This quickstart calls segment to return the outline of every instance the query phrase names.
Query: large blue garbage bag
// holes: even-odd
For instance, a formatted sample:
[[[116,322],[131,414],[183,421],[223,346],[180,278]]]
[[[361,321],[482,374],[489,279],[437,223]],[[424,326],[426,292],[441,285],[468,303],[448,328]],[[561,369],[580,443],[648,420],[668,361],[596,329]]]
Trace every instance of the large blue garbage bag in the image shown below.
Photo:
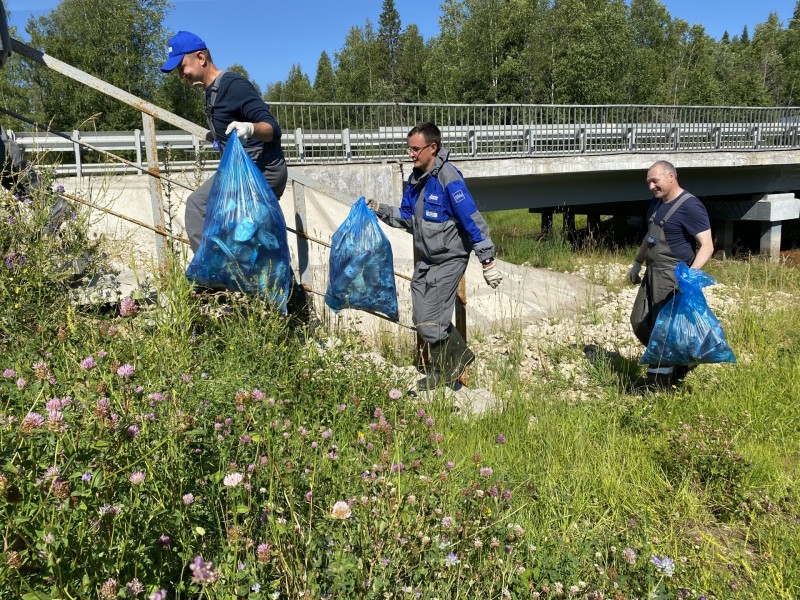
[[[273,303],[285,314],[291,281],[290,260],[285,221],[276,197],[263,176],[246,152],[237,136],[231,135],[227,143],[211,188],[201,243],[186,271],[187,278],[199,285],[263,296]]]
[[[351,208],[349,215],[333,234],[329,262],[329,280],[325,298],[326,304],[336,312],[346,307],[382,313],[394,320],[398,320],[398,309],[394,273],[392,249],[388,239],[380,228],[377,217],[367,206],[365,199],[361,197]]]
[[[690,268],[682,262],[676,266],[675,273],[678,286],[678,290],[659,312],[646,350],[640,360],[640,364],[657,365],[693,365],[701,363],[735,362],[735,357],[725,338],[721,325],[706,303],[702,288],[716,283],[715,279],[701,270]]]

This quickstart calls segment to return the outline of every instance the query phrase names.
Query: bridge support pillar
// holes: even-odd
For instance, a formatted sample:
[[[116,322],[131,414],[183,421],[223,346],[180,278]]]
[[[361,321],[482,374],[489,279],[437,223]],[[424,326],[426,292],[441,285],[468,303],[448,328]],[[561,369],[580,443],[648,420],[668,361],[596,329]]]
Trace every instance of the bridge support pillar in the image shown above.
[[[780,256],[782,223],[780,222],[761,222],[760,253],[768,255],[771,261],[777,261]]]
[[[800,218],[800,200],[792,193],[755,194],[748,200],[716,200],[708,202],[709,216],[716,219],[748,221],[759,221],[761,226],[760,252],[769,256],[770,260],[778,260],[781,246],[781,239],[782,221]],[[729,235],[725,227],[725,236]]]
[[[550,235],[552,231],[553,225],[553,217],[554,213],[553,209],[541,209],[541,234],[543,238]]]
[[[714,225],[716,230],[715,235],[717,243],[721,244],[722,258],[724,259],[731,258],[733,254],[734,226],[734,222],[729,219],[719,219],[714,221]]]

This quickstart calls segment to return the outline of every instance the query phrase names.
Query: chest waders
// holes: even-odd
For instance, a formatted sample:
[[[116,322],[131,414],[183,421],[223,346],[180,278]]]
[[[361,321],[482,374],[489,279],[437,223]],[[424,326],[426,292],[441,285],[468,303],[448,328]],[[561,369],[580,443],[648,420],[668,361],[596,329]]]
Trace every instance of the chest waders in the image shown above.
[[[630,320],[634,333],[643,345],[647,346],[657,317],[661,309],[674,294],[677,284],[674,274],[675,268],[681,260],[672,253],[664,233],[664,226],[688,197],[688,193],[684,191],[675,201],[663,218],[656,223],[655,219],[657,208],[648,221],[648,229],[646,238],[648,246],[645,258],[646,270],[631,313]]]

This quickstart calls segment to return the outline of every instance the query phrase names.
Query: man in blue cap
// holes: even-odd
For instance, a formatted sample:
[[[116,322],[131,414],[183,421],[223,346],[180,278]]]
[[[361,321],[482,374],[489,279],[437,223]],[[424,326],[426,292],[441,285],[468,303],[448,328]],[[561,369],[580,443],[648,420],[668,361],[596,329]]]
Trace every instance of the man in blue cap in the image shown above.
[[[217,68],[204,41],[195,34],[180,30],[169,42],[169,57],[161,68],[162,72],[170,72],[177,69],[178,75],[194,87],[203,87],[205,94],[208,125],[215,139],[215,147],[222,151],[230,134],[235,132],[246,150],[265,177],[278,199],[283,194],[287,180],[287,169],[280,142],[281,132],[279,125],[266,104],[249,81],[235,73]],[[208,199],[213,179],[208,180],[188,197],[185,215],[185,224],[192,251],[197,252],[201,241]]]
[[[208,126],[214,137],[214,146],[222,152],[230,134],[235,133],[277,197],[281,197],[286,185],[288,176],[287,168],[281,145],[281,131],[280,126],[267,105],[250,82],[236,73],[216,68],[205,42],[192,32],[180,31],[169,40],[169,55],[161,70],[168,73],[177,69],[178,75],[192,86],[204,89]],[[185,212],[185,226],[192,250],[196,253],[201,243],[208,199],[213,182],[211,177],[188,197]],[[291,314],[307,314],[310,310],[310,301],[303,287],[295,283],[292,276],[293,283],[288,309]]]

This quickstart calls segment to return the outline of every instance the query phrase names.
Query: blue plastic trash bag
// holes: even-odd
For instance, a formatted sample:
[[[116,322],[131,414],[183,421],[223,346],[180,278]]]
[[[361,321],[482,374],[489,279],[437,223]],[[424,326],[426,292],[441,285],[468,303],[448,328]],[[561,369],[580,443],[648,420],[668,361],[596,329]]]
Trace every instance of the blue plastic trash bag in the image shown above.
[[[276,305],[285,314],[291,279],[290,263],[285,221],[276,197],[263,176],[242,146],[237,136],[231,135],[227,143],[210,191],[201,244],[186,271],[187,277],[196,284],[216,289],[225,289],[263,296]]]
[[[367,310],[384,314],[393,320],[398,320],[398,310],[391,245],[379,225],[377,217],[367,206],[365,199],[361,197],[351,208],[349,215],[333,234],[329,262],[329,280],[325,298],[326,304],[336,312],[344,308]]]
[[[657,365],[693,365],[701,363],[735,362],[735,357],[725,338],[721,325],[706,303],[702,288],[716,283],[715,279],[701,270],[689,268],[685,263],[680,262],[675,269],[678,290],[659,312],[646,350],[640,360],[640,364]]]

